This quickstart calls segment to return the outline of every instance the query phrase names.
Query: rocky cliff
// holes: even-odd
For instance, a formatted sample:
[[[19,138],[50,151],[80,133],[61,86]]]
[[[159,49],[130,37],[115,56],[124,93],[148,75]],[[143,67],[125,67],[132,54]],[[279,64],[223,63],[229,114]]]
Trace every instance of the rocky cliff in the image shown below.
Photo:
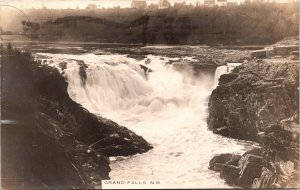
[[[233,186],[237,186],[245,188],[299,188],[299,115],[297,111],[293,117],[283,120],[278,124],[271,125],[266,131],[260,134],[260,148],[255,148],[246,152],[242,155],[228,154],[220,154],[212,158],[209,164],[209,169],[220,172],[220,177],[225,179],[226,183]]]
[[[275,124],[284,119],[292,116],[298,108],[299,101],[298,100],[299,92],[298,88],[299,84],[298,61],[276,60],[253,60],[234,69],[231,74],[222,75],[219,80],[219,86],[212,92],[209,103],[209,110],[208,127],[215,133],[234,138],[247,140],[258,141],[258,133],[265,131],[273,124]]]
[[[69,98],[67,91],[68,84],[56,69],[44,66],[32,60],[30,54],[10,49],[3,50],[1,59],[2,79],[1,104],[1,120],[14,120],[8,124],[2,124],[1,129],[1,158],[2,184],[4,188],[13,189],[51,189],[56,188],[61,189],[90,188],[101,187],[101,179],[109,179],[109,156],[127,156],[148,151],[152,146],[141,137],[124,127],[104,118],[97,117]]]
[[[213,132],[227,137],[255,141],[259,143],[260,147],[246,152],[242,155],[226,154],[217,155],[210,160],[209,168],[220,173],[220,177],[225,179],[226,183],[233,186],[237,186],[245,188],[299,188],[299,99],[299,66],[297,61],[293,61],[286,59],[267,59],[263,60],[253,60],[234,69],[232,73],[220,76],[219,85],[212,93],[209,104],[209,111],[208,126]]]

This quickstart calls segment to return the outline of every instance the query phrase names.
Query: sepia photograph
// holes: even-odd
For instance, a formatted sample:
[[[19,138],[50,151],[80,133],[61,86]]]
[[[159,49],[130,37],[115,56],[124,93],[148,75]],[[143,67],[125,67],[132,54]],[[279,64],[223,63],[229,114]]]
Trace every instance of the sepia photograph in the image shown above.
[[[299,189],[300,176],[299,157],[299,0],[0,0],[0,87],[0,116],[1,120],[0,131],[0,171],[0,190],[84,189]]]

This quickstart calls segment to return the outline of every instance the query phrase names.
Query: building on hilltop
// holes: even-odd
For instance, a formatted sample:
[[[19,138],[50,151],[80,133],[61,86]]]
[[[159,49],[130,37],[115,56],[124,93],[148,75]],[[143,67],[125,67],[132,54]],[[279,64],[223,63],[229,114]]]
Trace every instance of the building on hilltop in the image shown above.
[[[147,4],[145,0],[132,0],[131,7],[131,8],[144,9],[147,7]]]
[[[204,0],[204,5],[207,6],[214,6],[215,4],[215,0]]]
[[[226,6],[227,4],[227,0],[216,0],[216,5],[219,6]]]
[[[171,4],[166,0],[159,0],[158,4],[158,8],[161,9],[166,9],[171,7]]]

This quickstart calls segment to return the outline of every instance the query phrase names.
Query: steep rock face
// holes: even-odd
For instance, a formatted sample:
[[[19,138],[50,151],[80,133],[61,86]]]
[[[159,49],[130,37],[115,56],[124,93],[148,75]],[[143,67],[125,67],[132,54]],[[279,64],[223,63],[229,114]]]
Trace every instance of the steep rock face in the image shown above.
[[[227,75],[222,75],[219,80],[219,85],[212,93],[209,104],[209,108],[208,127],[215,133],[234,138],[249,140],[258,141],[258,133],[267,130],[270,125],[277,123],[283,119],[290,117],[294,114],[296,109],[298,109],[299,83],[298,62],[285,61],[253,60],[234,69],[233,72]]]
[[[264,132],[259,135],[260,148],[255,148],[246,152],[241,156],[230,154],[225,154],[217,155],[210,160],[209,169],[220,172],[220,175],[229,185],[238,186],[245,188],[299,188],[299,114],[297,110],[292,117],[282,120],[280,123],[272,125]],[[228,161],[233,158],[237,158],[238,162],[230,162]]]
[[[41,65],[33,61],[30,54],[9,49],[4,51],[2,58],[1,68],[3,73],[2,80],[1,106],[2,120],[14,120],[18,122],[7,125],[2,125],[1,136],[2,144],[1,148],[2,184],[4,188],[15,189],[45,189],[61,188],[65,189],[80,188],[89,188],[100,187],[102,179],[109,179],[109,174],[110,170],[108,156],[125,156],[148,151],[152,146],[141,137],[124,127],[112,121],[102,118],[97,117],[69,98],[67,91],[67,83],[56,69]]]
[[[253,60],[234,69],[232,73],[220,76],[219,85],[212,93],[209,104],[209,113],[208,124],[210,129],[215,133],[234,138],[255,141],[261,146],[248,151],[239,157],[239,155],[227,154],[216,155],[210,162],[209,169],[220,172],[220,177],[225,179],[226,183],[233,186],[237,186],[245,188],[299,188],[299,104],[298,100],[299,94],[299,75],[298,71],[299,67],[297,62],[278,60]],[[237,158],[239,161],[230,162],[231,158]]]

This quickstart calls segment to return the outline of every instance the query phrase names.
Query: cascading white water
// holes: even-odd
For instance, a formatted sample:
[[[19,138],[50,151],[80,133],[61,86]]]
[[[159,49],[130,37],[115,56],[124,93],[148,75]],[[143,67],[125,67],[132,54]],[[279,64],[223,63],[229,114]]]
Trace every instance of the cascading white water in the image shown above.
[[[86,70],[87,75],[87,79],[85,85],[81,84],[81,78],[78,73],[79,73],[79,67],[72,68],[66,72],[66,77],[70,84],[68,91],[72,98],[83,105],[91,111],[95,113],[102,113],[108,111],[120,109],[127,109],[132,106],[131,103],[139,98],[139,96],[145,96],[149,94],[152,90],[143,78],[141,74],[134,70],[128,67],[128,65],[121,64],[116,66],[107,65],[106,63],[101,65],[90,65]]]
[[[231,73],[234,68],[242,64],[243,63],[228,63],[225,65],[223,65],[216,68],[214,79],[214,86],[213,84],[214,89],[218,86],[219,82],[219,77],[220,79],[221,75]]]
[[[166,188],[221,188],[226,186],[217,173],[208,170],[209,160],[217,153],[239,152],[245,150],[246,142],[225,138],[214,134],[207,130],[206,120],[207,116],[207,106],[208,98],[214,86],[214,77],[204,74],[197,78],[188,70],[176,71],[171,65],[165,64],[172,58],[148,55],[146,59],[139,61],[127,57],[123,55],[95,55],[91,54],[77,55],[49,54],[40,54],[48,60],[47,64],[58,67],[60,62],[68,62],[67,67],[63,72],[69,83],[68,91],[71,98],[92,112],[109,118],[126,126],[143,137],[155,147],[151,150],[144,154],[121,159],[112,159],[111,166],[112,170],[110,174],[111,179],[154,180],[163,180]],[[78,60],[83,61],[88,67],[85,71],[87,75],[86,82],[82,83],[79,69]],[[215,79],[226,72],[227,66],[222,66],[217,68]],[[140,68],[140,64],[146,65],[153,71],[147,74]]]
[[[218,85],[220,76],[224,74],[225,74],[229,73],[228,68],[228,66],[227,65],[223,65],[218,67],[217,66],[215,73],[214,79],[214,83],[213,87],[216,88]]]

